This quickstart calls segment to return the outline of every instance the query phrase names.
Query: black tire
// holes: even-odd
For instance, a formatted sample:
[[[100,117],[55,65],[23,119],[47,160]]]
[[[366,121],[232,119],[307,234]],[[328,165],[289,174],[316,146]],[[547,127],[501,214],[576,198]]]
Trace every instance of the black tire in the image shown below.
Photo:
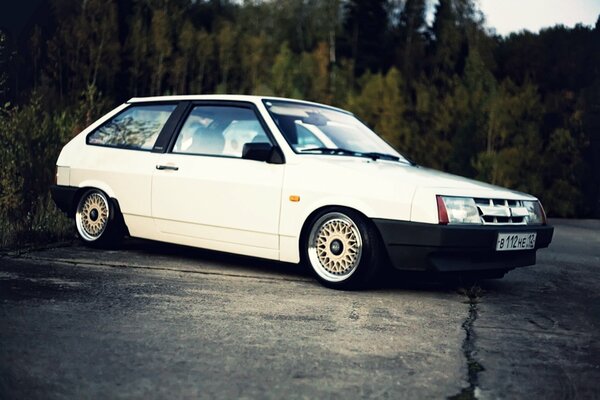
[[[75,219],[77,232],[79,237],[84,244],[93,247],[109,248],[118,246],[120,244],[125,232],[123,218],[113,201],[101,190],[92,188],[83,192],[79,200],[75,209]]]
[[[337,208],[323,210],[312,217],[309,221],[302,237],[301,253],[303,262],[311,267],[317,280],[326,287],[342,290],[353,290],[366,288],[371,285],[379,274],[382,263],[381,257],[383,253],[378,232],[371,222],[354,210]]]

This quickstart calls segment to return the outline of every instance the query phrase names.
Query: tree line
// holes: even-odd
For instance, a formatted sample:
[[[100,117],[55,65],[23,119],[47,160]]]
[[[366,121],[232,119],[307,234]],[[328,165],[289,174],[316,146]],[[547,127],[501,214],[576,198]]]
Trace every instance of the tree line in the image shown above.
[[[277,1],[177,0],[41,0],[30,23],[19,33],[0,28],[0,129],[2,144],[0,163],[14,166],[0,171],[0,212],[6,221],[32,220],[41,203],[47,202],[47,185],[51,183],[54,160],[63,144],[96,118],[130,97],[177,94],[230,93],[273,95],[312,100],[350,109],[396,148],[420,164],[532,193],[541,198],[549,215],[567,217],[600,216],[600,18],[594,27],[551,27],[538,33],[520,32],[503,38],[486,29],[483,16],[473,0],[439,0],[435,5],[432,24],[427,22],[428,0],[281,0]]]

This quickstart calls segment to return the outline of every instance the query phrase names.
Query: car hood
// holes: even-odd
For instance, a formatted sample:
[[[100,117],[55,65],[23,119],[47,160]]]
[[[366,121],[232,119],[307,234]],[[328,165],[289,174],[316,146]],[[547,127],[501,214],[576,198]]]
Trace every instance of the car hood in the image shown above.
[[[344,169],[358,177],[362,175],[364,179],[380,179],[382,183],[412,185],[417,188],[428,189],[434,189],[439,194],[444,194],[456,196],[464,195],[466,196],[496,198],[534,200],[533,196],[520,192],[483,182],[419,166],[414,166],[399,162],[380,160],[375,161],[363,158],[334,156],[328,157],[321,156],[323,162],[332,163]]]

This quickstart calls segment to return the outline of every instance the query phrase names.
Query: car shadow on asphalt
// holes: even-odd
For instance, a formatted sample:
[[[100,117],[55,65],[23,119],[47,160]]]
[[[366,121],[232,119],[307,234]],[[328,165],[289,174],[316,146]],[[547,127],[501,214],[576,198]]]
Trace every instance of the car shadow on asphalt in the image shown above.
[[[278,274],[288,275],[292,278],[297,278],[302,277],[307,279],[311,277],[311,271],[303,265],[288,263],[248,256],[210,250],[186,246],[135,238],[125,240],[121,246],[121,250],[140,252],[156,256],[172,257],[180,259],[191,264],[198,261],[223,265],[224,270],[229,266],[247,270],[249,272],[263,273],[267,275]]]
[[[310,284],[319,285],[314,277],[310,267],[302,264],[295,264],[216,251],[136,238],[124,240],[121,250],[182,260],[185,263],[191,263],[204,262],[222,266],[224,274],[230,272],[234,274],[243,271],[253,275],[293,280],[303,280]],[[422,272],[409,272],[394,270],[390,267],[385,268],[379,279],[368,289],[373,291],[386,290],[401,290],[441,292],[456,291],[461,292],[480,283],[463,276],[441,276],[437,274]]]

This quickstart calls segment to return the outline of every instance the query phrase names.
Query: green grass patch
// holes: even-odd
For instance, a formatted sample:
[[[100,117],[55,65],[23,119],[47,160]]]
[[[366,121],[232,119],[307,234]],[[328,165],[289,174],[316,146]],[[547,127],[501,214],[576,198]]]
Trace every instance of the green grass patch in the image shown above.
[[[59,241],[71,240],[75,238],[74,220],[70,219],[56,207],[49,195],[39,198],[36,202],[36,206],[22,220],[15,222],[10,222],[11,219],[4,215],[0,218],[0,249],[11,249],[46,244]]]

